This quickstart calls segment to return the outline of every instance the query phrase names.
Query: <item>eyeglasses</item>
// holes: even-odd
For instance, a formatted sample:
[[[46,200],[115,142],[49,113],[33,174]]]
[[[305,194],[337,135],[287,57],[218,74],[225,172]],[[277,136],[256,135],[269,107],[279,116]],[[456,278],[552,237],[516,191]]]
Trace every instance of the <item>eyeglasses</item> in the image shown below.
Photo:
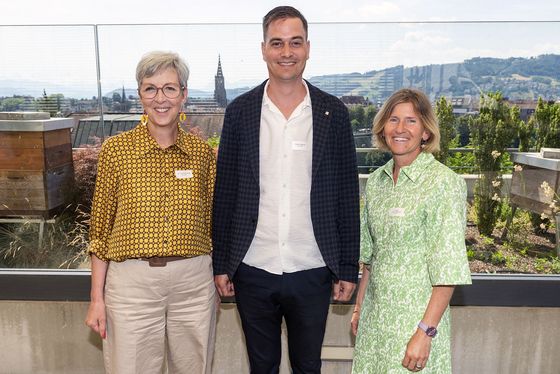
[[[161,90],[164,96],[170,99],[174,99],[180,96],[182,91],[185,88],[176,84],[167,84],[160,88],[159,88],[152,85],[148,85],[139,89],[139,93],[142,98],[151,99],[155,98],[157,95],[159,90]]]

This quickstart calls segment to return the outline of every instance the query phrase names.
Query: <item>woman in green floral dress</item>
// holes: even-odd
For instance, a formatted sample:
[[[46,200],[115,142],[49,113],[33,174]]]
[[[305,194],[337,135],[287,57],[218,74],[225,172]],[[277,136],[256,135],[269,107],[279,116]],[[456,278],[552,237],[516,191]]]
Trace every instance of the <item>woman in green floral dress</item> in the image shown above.
[[[364,267],[351,324],[353,332],[357,335],[352,373],[385,374],[414,372],[451,374],[449,302],[456,284],[471,284],[464,238],[466,215],[466,185],[463,179],[434,158],[432,153],[439,151],[439,129],[429,99],[420,90],[402,89],[393,94],[383,106],[375,118],[373,130],[378,147],[391,151],[393,159],[370,175],[367,184],[361,222],[361,261]]]

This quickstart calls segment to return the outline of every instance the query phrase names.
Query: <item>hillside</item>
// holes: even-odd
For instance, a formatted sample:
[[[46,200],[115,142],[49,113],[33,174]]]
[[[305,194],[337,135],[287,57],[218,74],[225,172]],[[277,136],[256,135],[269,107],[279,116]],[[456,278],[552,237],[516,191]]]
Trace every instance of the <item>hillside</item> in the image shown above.
[[[476,57],[459,63],[439,64],[409,67],[397,66],[377,71],[370,71],[363,74],[357,73],[317,76],[310,79],[311,83],[337,96],[348,95],[360,95],[381,103],[394,91],[403,87],[413,87],[418,88],[429,94],[432,99],[441,96],[478,95],[480,91],[495,91],[499,90],[507,97],[511,99],[530,99],[535,100],[539,97],[555,100],[560,99],[560,55],[549,54],[528,58],[518,58],[514,57],[505,59]]]

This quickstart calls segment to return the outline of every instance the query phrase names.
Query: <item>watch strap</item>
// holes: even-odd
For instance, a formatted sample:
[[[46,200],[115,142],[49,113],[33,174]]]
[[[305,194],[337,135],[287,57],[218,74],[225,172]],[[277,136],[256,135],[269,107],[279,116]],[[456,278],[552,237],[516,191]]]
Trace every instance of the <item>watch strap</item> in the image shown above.
[[[437,334],[437,330],[436,327],[426,325],[423,321],[420,321],[418,325],[418,329],[419,328],[425,332],[427,336],[434,338]]]

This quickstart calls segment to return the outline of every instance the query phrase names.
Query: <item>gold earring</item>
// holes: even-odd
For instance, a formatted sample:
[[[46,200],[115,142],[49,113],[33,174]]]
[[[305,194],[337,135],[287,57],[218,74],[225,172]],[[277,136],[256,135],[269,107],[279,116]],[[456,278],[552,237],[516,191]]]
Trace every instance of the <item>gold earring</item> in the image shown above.
[[[186,114],[185,112],[181,112],[179,116],[179,119],[181,123],[185,123],[187,118]]]
[[[147,125],[148,123],[148,118],[147,114],[143,113],[140,119],[140,123],[143,125]]]

